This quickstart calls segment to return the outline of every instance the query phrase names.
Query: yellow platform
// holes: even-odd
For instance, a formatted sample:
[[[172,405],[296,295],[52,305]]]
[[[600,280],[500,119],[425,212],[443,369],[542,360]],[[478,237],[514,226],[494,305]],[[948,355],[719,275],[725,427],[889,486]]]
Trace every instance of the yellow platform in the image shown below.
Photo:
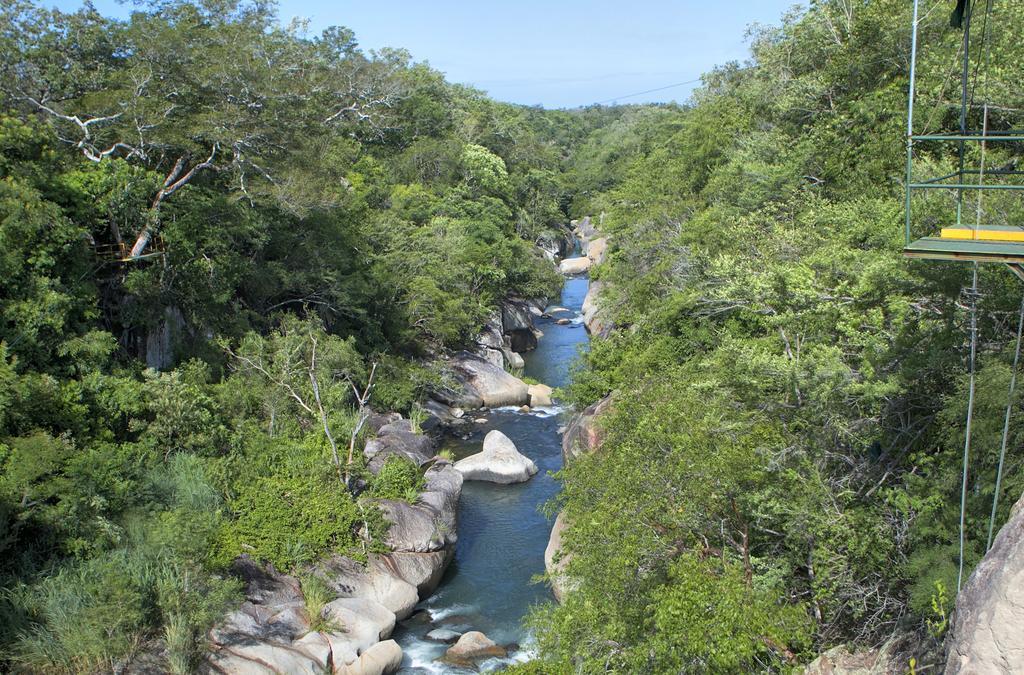
[[[940,239],[961,240],[988,241],[1019,242],[1024,242],[1024,228],[1013,226],[997,226],[985,225],[977,229],[962,225],[953,227],[941,228]]]

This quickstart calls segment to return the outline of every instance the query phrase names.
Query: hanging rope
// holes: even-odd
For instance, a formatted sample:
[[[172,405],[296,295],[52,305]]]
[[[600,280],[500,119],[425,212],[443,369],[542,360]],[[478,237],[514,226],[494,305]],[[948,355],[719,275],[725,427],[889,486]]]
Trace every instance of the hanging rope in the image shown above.
[[[1008,400],[1005,412],[998,466],[986,546],[986,552],[991,548],[994,532],[994,527],[1001,488],[1001,484],[1008,441],[1008,435],[1014,400],[1014,393],[1022,343],[1022,334],[1024,334],[1024,296],[1022,299],[1020,309],[1016,341],[1016,346],[1009,387]]]

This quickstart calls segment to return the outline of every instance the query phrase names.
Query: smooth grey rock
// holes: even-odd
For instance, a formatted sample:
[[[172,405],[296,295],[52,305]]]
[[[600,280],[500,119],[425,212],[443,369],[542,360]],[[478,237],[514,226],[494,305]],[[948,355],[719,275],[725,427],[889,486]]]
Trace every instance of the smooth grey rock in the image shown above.
[[[332,652],[330,643],[322,633],[316,632],[310,632],[301,638],[293,642],[292,646],[307,654],[315,660],[322,668],[326,670],[331,661],[331,656]]]
[[[402,648],[393,640],[387,640],[376,644],[369,648],[354,661],[343,666],[335,668],[335,674],[340,675],[384,675],[395,672],[400,668],[403,656]]]
[[[389,549],[402,552],[422,552],[439,551],[449,543],[446,528],[439,528],[436,519],[437,514],[434,509],[398,500],[379,500],[378,504],[385,518],[390,524],[384,542]]]
[[[548,407],[552,405],[552,398],[553,389],[549,386],[542,384],[530,385],[528,390],[530,395],[530,407]]]
[[[483,348],[480,353],[480,357],[488,363],[500,369],[504,370],[504,356],[501,349]]]
[[[465,412],[460,408],[453,408],[441,402],[429,398],[423,405],[423,410],[435,420],[437,424],[448,427],[457,426],[465,422],[461,419]]]
[[[560,512],[557,516],[552,528],[548,543],[544,554],[545,568],[554,596],[558,602],[562,602],[565,596],[573,587],[565,572],[570,560],[571,556],[561,552],[561,541],[562,533],[567,525],[564,512]]]
[[[250,556],[243,554],[234,561],[231,567],[231,573],[244,583],[246,596],[253,604],[270,607],[287,605],[295,603],[302,604],[304,602],[300,584],[296,578],[278,573],[271,565],[265,567],[255,562]]]
[[[466,480],[477,480],[505,484],[524,482],[538,472],[536,464],[530,459],[520,453],[512,441],[500,431],[492,430],[485,437],[482,451],[456,462],[455,467]]]
[[[504,334],[508,339],[511,349],[516,352],[530,351],[537,348],[537,335],[534,328],[533,319],[535,307],[530,303],[524,300],[510,299],[501,303],[501,315]]]
[[[361,652],[381,640],[389,637],[395,626],[396,620],[395,614],[371,598],[339,598],[325,605],[322,614],[332,628],[331,632],[342,633],[354,646],[357,653]]]
[[[485,406],[492,407],[511,405],[521,405],[529,401],[528,387],[523,381],[511,375],[493,364],[466,352],[461,352],[449,363],[456,378],[469,394],[479,398]]]
[[[952,623],[952,630],[948,633],[945,646],[947,655],[945,675],[970,675],[1014,673],[1024,673],[1024,497],[1014,505],[1009,519],[999,532],[991,548],[974,570],[958,596]]]
[[[251,640],[220,647],[207,657],[214,672],[227,673],[233,675],[248,675],[254,673],[265,673],[305,675],[321,675],[322,667],[315,658],[301,650],[288,645]]]
[[[581,274],[588,271],[592,263],[589,257],[585,257],[568,258],[561,261],[559,265],[559,270],[562,274],[569,275]]]
[[[587,247],[587,256],[591,261],[593,265],[601,264],[604,260],[606,255],[608,242],[607,237],[599,237],[590,241]]]
[[[318,562],[312,569],[341,597],[369,598],[375,600],[395,614],[399,621],[409,616],[419,599],[416,587],[404,580],[387,573],[383,569],[363,566],[347,557],[336,555]]]
[[[525,362],[522,356],[518,352],[507,349],[502,351],[509,368],[516,369],[523,369],[525,366]]]
[[[457,641],[462,634],[456,631],[444,628],[437,628],[425,634],[426,639],[443,643],[451,644]]]
[[[507,653],[506,649],[496,644],[482,632],[476,631],[471,631],[460,636],[457,642],[445,652],[444,660],[452,664],[466,667],[471,666],[477,661],[494,657],[505,657]]]
[[[372,557],[373,564],[383,566],[394,576],[401,578],[416,587],[421,598],[428,596],[439,584],[447,567],[454,555],[454,547],[450,546],[443,550],[423,553],[409,552],[396,552]]]
[[[390,457],[403,457],[420,466],[430,461],[434,455],[434,448],[431,439],[425,435],[412,432],[408,419],[381,427],[380,435],[367,441],[364,447],[364,454],[368,460],[367,467],[375,476]]]
[[[446,518],[455,518],[463,484],[464,478],[452,463],[445,460],[439,460],[424,472],[424,490],[420,495],[421,502],[433,504],[435,508],[442,512],[437,515]],[[437,503],[434,497],[441,497],[441,502]]]
[[[596,451],[601,444],[604,435],[599,422],[600,417],[608,412],[612,404],[613,392],[585,409],[580,413],[574,415],[563,433],[562,444],[563,463],[567,465],[581,455]]]
[[[382,413],[371,412],[367,417],[365,423],[366,428],[376,435],[380,429],[389,424],[402,419],[402,415],[396,412]]]
[[[594,281],[590,285],[581,307],[581,311],[584,324],[591,335],[602,336],[606,336],[611,327],[604,318],[598,305],[599,297],[605,286],[604,282],[598,281]]]

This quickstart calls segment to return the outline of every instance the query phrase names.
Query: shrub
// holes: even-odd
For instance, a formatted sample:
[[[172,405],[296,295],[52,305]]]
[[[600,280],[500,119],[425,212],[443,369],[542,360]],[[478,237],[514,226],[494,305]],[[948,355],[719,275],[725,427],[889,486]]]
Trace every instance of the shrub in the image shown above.
[[[267,476],[239,486],[239,494],[230,504],[236,518],[224,527],[221,545],[222,562],[226,562],[243,553],[248,553],[256,559],[268,561],[283,570],[311,561],[327,551],[352,552],[358,543],[357,529],[362,520],[358,509],[349,496],[339,485],[306,477]]]
[[[370,491],[374,497],[385,499],[403,499],[413,501],[408,498],[417,494],[425,484],[417,466],[408,459],[400,457],[391,457],[385,463],[378,474],[373,480]]]

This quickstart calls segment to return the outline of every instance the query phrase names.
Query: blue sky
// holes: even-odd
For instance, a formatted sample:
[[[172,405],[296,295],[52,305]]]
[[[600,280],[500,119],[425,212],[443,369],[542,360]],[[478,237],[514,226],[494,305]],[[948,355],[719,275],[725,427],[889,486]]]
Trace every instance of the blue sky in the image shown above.
[[[555,108],[609,102],[686,101],[694,85],[679,86],[631,98],[626,95],[695,79],[718,64],[748,57],[747,29],[752,23],[776,24],[795,0],[591,0],[519,0],[515,2],[457,2],[453,0],[282,0],[278,8],[283,23],[296,16],[309,19],[312,32],[331,25],[344,25],[354,30],[363,48],[404,47],[419,61],[427,61],[451,81],[474,85],[500,100]],[[129,9],[113,0],[93,0],[97,8],[105,14],[125,15]],[[53,4],[66,10],[80,6],[78,0],[59,0]]]

